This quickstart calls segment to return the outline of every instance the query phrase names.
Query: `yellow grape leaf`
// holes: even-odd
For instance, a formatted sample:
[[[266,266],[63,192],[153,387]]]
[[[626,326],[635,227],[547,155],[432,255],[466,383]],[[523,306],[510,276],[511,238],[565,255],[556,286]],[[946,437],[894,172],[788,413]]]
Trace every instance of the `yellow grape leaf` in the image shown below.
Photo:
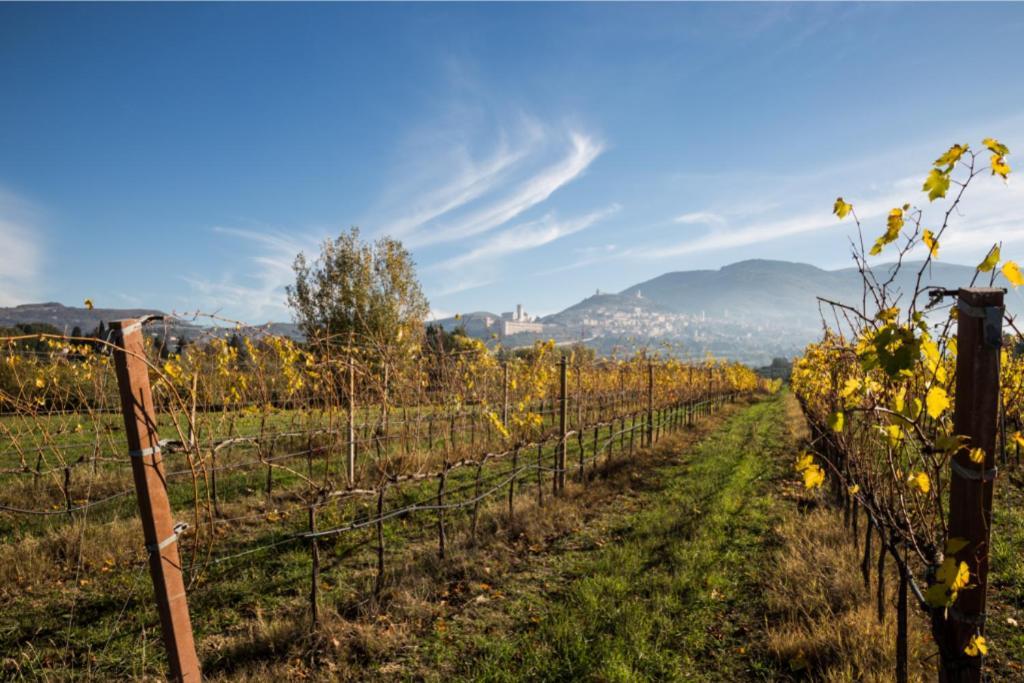
[[[930,607],[937,608],[947,607],[951,602],[949,590],[944,583],[936,583],[929,587],[925,594],[925,601]]]
[[[972,636],[970,641],[963,651],[970,657],[975,657],[988,654],[988,648],[984,636],[976,634]]]
[[[855,484],[851,486],[850,486],[848,490],[850,495],[855,495],[859,492],[860,488],[859,485]]]
[[[885,427],[885,432],[888,438],[890,445],[894,447],[898,446],[905,436],[902,429],[898,424],[892,424]]]
[[[846,217],[853,208],[851,204],[845,202],[842,197],[837,197],[837,198],[834,204],[833,213],[841,220]]]
[[[935,448],[942,452],[947,453],[958,450],[961,445],[965,441],[965,437],[953,435],[940,435],[935,441]]]
[[[861,383],[859,379],[855,378],[850,378],[845,381],[844,386],[840,393],[840,397],[844,399],[849,397],[860,389]]]
[[[980,448],[972,448],[969,452],[969,456],[971,461],[977,464],[982,464],[985,460],[986,454],[984,450]]]
[[[887,219],[887,230],[883,237],[886,244],[890,243],[896,239],[904,224],[904,213],[902,208],[893,208],[890,212]]]
[[[1006,161],[1004,157],[997,155],[993,155],[991,158],[991,165],[992,175],[1000,175],[1005,181],[1012,169]]]
[[[945,381],[945,370],[941,363],[941,355],[937,345],[930,339],[924,338],[921,343],[921,349],[926,361],[926,366],[928,370],[935,378],[937,382],[942,383]]]
[[[923,472],[919,472],[911,475],[908,480],[911,485],[922,493],[927,494],[930,490],[930,480],[927,474]]]
[[[906,386],[900,388],[899,392],[894,396],[893,407],[895,412],[902,413],[904,412],[905,406]]]
[[[928,248],[931,258],[937,258],[939,249],[939,243],[931,230],[925,229],[923,232],[922,240]]]
[[[986,138],[981,143],[996,155],[1003,156],[1008,155],[1011,151],[1003,144],[993,138]]]
[[[921,399],[915,397],[913,401],[913,410],[909,416],[912,419],[916,420],[921,413],[923,405]]]
[[[38,388],[44,388],[45,386],[45,379],[41,377],[37,377],[35,381],[35,386]]]
[[[885,322],[893,322],[899,315],[900,311],[900,307],[891,307],[889,308],[883,309],[877,312],[876,319]]]
[[[935,579],[950,589],[956,580],[958,575],[958,566],[955,557],[951,555],[945,557],[940,567],[936,570]]]
[[[844,423],[844,414],[841,412],[837,412],[830,415],[828,419],[828,425],[834,432],[839,433],[843,431]]]
[[[1021,274],[1020,266],[1017,265],[1016,261],[1008,261],[1002,265],[1000,271],[1005,278],[1015,287],[1019,287],[1024,284],[1024,274]]]
[[[982,272],[989,272],[993,270],[999,261],[1000,255],[1000,250],[999,245],[993,245],[986,257],[977,267],[978,270]]]
[[[946,391],[941,387],[937,386],[933,386],[928,392],[926,396],[926,405],[928,416],[936,420],[949,407],[951,403]]]
[[[1019,430],[1012,435],[1012,441],[1019,447],[1024,447],[1024,436]]]
[[[968,145],[953,144],[949,149],[949,150],[936,160],[933,165],[938,166],[946,165],[951,166],[957,162],[968,149]]]
[[[897,239],[904,224],[904,210],[901,208],[895,208],[890,211],[887,220],[887,229],[885,233],[877,239],[870,252],[871,255],[876,255],[880,253],[883,247]]]
[[[803,455],[802,457],[799,457],[794,466],[797,472],[802,472],[814,464],[813,461],[813,455],[808,453]]]
[[[819,487],[823,484],[825,477],[825,472],[819,465],[812,465],[803,471],[804,480],[805,489],[813,489]]]
[[[965,548],[969,543],[966,539],[959,537],[952,537],[947,540],[945,547],[945,554],[951,556],[956,554]]]
[[[922,187],[922,191],[928,192],[929,201],[934,201],[935,199],[945,197],[950,184],[950,180],[948,174],[939,169],[932,169],[926,178]]]
[[[966,562],[960,561],[956,574],[951,584],[952,591],[957,591],[967,586],[970,578],[970,574],[968,566]]]

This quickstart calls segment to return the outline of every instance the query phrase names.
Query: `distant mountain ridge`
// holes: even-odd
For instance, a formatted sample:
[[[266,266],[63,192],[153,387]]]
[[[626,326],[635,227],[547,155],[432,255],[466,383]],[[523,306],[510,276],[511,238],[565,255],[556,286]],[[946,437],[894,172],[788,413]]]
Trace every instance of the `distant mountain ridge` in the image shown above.
[[[679,313],[718,315],[727,311],[730,316],[751,316],[759,319],[778,318],[806,321],[816,324],[820,321],[817,296],[856,306],[863,296],[860,272],[854,267],[828,271],[809,264],[769,260],[747,260],[728,265],[716,270],[701,270],[670,272],[622,290],[621,295],[628,297],[638,294],[660,306]],[[974,267],[933,261],[922,279],[922,284],[954,288],[968,285],[975,272]],[[892,285],[893,290],[904,293],[903,305],[908,294],[913,291],[915,278],[923,262],[905,262]],[[881,264],[872,269],[879,279],[885,280],[891,275],[894,264]],[[1009,284],[998,274],[995,285],[1005,287]],[[1008,306],[1015,307],[1017,302],[1008,298]]]
[[[96,330],[101,322],[108,326],[111,321],[154,315],[168,317],[168,333],[175,336],[185,336],[191,339],[201,336],[217,335],[221,336],[235,332],[234,326],[200,325],[187,320],[171,317],[162,311],[155,309],[133,308],[94,308],[66,306],[56,302],[26,304],[10,307],[0,307],[0,328],[11,328],[19,324],[43,323],[51,325],[61,333],[69,335],[77,328],[85,336]],[[257,329],[262,332],[300,339],[302,335],[295,324],[288,322],[269,322],[264,325],[246,329]]]
[[[543,332],[516,334],[502,341],[511,345],[529,344],[534,338],[554,338],[561,342],[583,341],[604,351],[673,342],[692,358],[708,353],[763,366],[775,356],[791,357],[821,333],[821,308],[817,296],[855,306],[862,300],[861,274],[854,268],[825,270],[809,264],[774,260],[745,260],[714,270],[675,271],[663,274],[614,293],[598,293],[541,320]],[[0,328],[27,323],[47,323],[69,335],[76,326],[87,335],[103,321],[163,314],[156,309],[70,307],[54,302],[0,308]],[[479,311],[434,321],[447,329],[464,328],[468,334],[489,340],[495,337],[502,316],[486,311]],[[954,288],[968,285],[975,272],[974,267],[933,261],[921,284]],[[196,325],[188,321],[173,320],[168,333],[188,337],[232,334],[235,328]],[[905,262],[891,285],[893,292],[904,292],[896,304],[905,308],[907,293],[912,291],[921,262]],[[269,323],[258,330],[302,339],[297,327],[291,323]],[[1007,308],[1012,315],[1021,313],[1021,296],[1007,297]],[[873,269],[879,279],[889,279],[894,264],[881,264]],[[1000,274],[996,276],[995,285],[1009,287]]]
[[[69,335],[76,326],[85,334],[94,330],[102,320],[106,325],[111,321],[153,315],[165,315],[157,309],[129,308],[122,309],[102,308],[70,307],[54,302],[24,304],[12,307],[0,308],[0,327],[12,327],[18,324],[43,323],[49,324]]]

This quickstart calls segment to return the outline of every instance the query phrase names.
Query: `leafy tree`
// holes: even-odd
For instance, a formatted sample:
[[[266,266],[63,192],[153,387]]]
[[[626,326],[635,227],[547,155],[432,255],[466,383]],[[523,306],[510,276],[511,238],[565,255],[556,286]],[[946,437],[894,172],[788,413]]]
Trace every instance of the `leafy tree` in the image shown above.
[[[421,289],[410,254],[399,241],[385,237],[371,243],[361,240],[358,228],[354,228],[322,243],[320,257],[312,265],[301,252],[294,261],[295,284],[287,289],[288,301],[294,312],[296,322],[309,340],[346,344],[350,339],[360,346],[369,347],[382,356],[393,356],[395,351],[414,348],[423,338],[425,319],[429,312],[429,304]]]

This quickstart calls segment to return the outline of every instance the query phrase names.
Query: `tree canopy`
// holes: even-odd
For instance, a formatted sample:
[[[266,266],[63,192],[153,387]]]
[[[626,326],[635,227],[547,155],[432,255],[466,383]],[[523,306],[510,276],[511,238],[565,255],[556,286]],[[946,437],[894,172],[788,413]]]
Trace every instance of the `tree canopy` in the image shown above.
[[[323,241],[318,259],[311,264],[301,252],[294,261],[295,284],[287,288],[288,301],[294,312],[296,322],[308,339],[344,343],[352,339],[358,344],[372,346],[385,353],[416,344],[422,340],[425,320],[429,312],[429,305],[418,281],[412,256],[399,241],[386,237],[371,242],[362,240],[358,228],[354,227],[335,238]]]

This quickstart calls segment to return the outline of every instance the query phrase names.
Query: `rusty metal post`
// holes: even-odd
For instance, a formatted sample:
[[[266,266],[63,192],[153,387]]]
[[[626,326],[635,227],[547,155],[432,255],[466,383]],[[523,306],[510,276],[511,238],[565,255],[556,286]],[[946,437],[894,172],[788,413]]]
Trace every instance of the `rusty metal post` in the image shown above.
[[[970,587],[960,591],[959,597],[943,618],[937,609],[933,617],[941,657],[940,680],[944,683],[979,683],[982,679],[982,657],[966,657],[964,650],[974,634],[983,635],[990,548],[989,548],[994,480],[996,475],[995,454],[999,391],[999,378],[1004,290],[991,288],[959,289],[957,302],[958,314],[956,397],[954,411],[954,433],[967,438],[967,445],[951,458],[949,536],[966,539],[967,544],[956,556],[957,562],[966,562],[970,572]],[[984,453],[983,463],[972,462],[969,451],[980,448]]]
[[[115,343],[113,355],[120,394],[125,430],[150,570],[169,666],[169,678],[180,681],[199,681],[201,676],[188,609],[177,541],[181,528],[176,526],[173,520],[163,468],[142,333],[142,320],[129,320],[111,322]]]

